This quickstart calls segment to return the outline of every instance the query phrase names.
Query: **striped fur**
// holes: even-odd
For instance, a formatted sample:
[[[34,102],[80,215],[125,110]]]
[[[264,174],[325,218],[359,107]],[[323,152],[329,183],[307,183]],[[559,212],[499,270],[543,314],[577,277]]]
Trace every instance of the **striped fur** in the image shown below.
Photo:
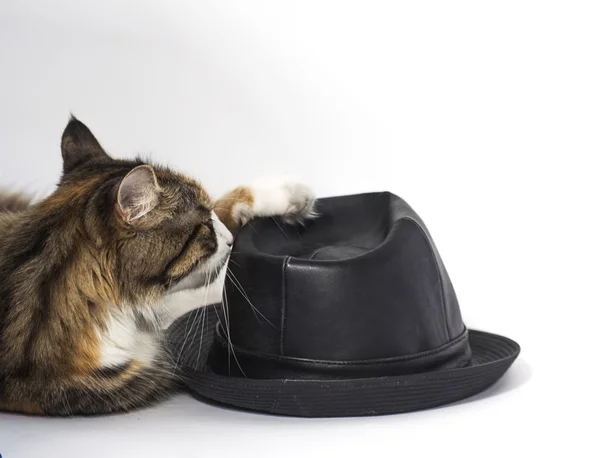
[[[18,212],[26,209],[30,204],[30,199],[19,193],[2,193],[0,190],[0,213],[14,212]]]

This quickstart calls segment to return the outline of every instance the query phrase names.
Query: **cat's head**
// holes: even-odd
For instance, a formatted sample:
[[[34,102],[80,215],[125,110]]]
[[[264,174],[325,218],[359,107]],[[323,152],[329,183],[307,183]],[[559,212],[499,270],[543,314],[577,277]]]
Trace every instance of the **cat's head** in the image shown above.
[[[172,291],[201,287],[213,281],[226,264],[233,236],[215,215],[210,197],[200,184],[189,178],[163,167],[154,166],[140,160],[131,161],[114,159],[106,153],[89,129],[73,117],[64,131],[61,145],[63,160],[63,176],[54,195],[44,204],[49,210],[70,220],[65,230],[77,233],[75,239],[82,245],[74,248],[80,255],[75,257],[81,264],[78,268],[87,279],[92,274],[98,283],[107,282],[120,303],[132,303],[155,300]]]

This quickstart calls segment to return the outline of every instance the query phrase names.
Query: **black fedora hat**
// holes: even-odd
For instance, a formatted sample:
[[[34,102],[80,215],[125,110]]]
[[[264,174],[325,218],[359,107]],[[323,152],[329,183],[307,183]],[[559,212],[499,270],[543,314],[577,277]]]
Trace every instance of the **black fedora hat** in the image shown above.
[[[181,352],[181,380],[196,394],[227,405],[269,413],[309,417],[374,415],[405,412],[430,408],[454,402],[483,391],[502,376],[519,354],[519,345],[506,337],[467,329],[463,323],[455,292],[439,254],[424,223],[405,201],[390,193],[373,193],[322,199],[318,201],[319,218],[303,227],[287,226],[272,219],[255,220],[238,234],[229,266],[231,274],[225,284],[226,307],[207,308],[202,326],[190,329],[190,319],[185,317],[173,327],[171,337]]]

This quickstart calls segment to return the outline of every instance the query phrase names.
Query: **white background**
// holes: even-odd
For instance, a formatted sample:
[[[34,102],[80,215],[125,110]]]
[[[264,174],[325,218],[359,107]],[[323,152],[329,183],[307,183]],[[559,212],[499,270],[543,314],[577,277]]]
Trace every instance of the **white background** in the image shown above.
[[[125,415],[87,419],[49,419],[0,414],[0,452],[6,458],[25,457],[218,456],[222,457],[541,456],[551,450],[562,456],[597,456],[598,366],[599,191],[597,158],[600,151],[600,9],[598,2],[568,1],[301,1],[80,1],[56,0],[52,2],[0,0],[0,185],[48,194],[61,172],[59,139],[71,111],[90,127],[115,157],[146,153],[201,180],[214,195],[259,177],[287,173],[311,183],[319,196],[389,189],[405,198],[426,221],[451,275],[468,326],[507,335],[522,344],[522,355],[500,384],[470,402],[414,414],[373,418],[313,420],[262,416],[206,405],[182,395],[154,408]]]

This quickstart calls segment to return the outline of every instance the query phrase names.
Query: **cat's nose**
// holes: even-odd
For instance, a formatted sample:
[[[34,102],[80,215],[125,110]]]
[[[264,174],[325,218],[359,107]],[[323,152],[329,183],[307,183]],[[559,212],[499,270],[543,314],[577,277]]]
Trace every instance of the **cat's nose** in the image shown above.
[[[221,235],[224,239],[226,245],[230,248],[232,247],[234,240],[233,236],[229,230],[227,230],[223,225],[223,230],[221,233]]]
[[[225,243],[228,247],[232,247],[234,239],[232,234],[227,228],[219,219],[213,211],[213,223],[215,231],[218,237],[224,238]]]

